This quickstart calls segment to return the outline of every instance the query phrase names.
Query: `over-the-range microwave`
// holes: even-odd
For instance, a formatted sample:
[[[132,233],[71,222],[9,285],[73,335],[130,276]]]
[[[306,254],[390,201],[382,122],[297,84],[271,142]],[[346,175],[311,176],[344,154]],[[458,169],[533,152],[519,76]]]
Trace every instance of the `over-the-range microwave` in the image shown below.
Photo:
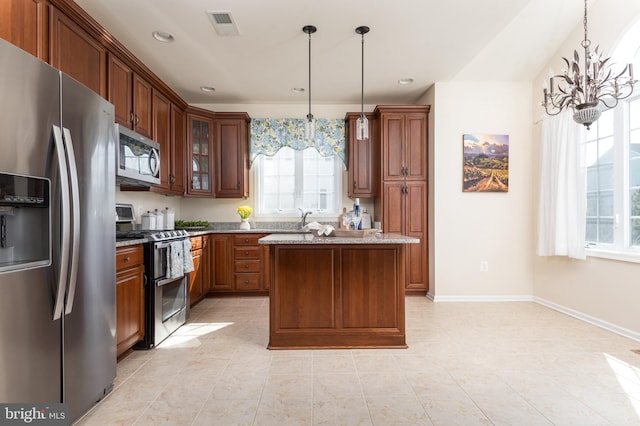
[[[116,124],[116,133],[118,136],[116,159],[116,181],[118,184],[139,186],[150,186],[160,183],[160,145],[156,142],[137,133],[121,125]]]

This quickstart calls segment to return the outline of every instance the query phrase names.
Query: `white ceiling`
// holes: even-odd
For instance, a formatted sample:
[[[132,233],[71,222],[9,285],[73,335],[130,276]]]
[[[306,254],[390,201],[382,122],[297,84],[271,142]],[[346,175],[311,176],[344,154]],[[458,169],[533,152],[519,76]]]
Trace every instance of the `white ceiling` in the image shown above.
[[[532,81],[568,35],[582,20],[583,0],[138,0],[74,0],[81,6],[188,103],[222,104],[227,103],[294,104],[308,102],[308,93],[293,93],[292,87],[308,87],[308,36],[301,30],[304,25],[314,25],[319,29],[311,36],[312,76],[312,102],[324,104],[360,104],[361,42],[354,28],[365,24],[372,29],[365,37],[364,103],[368,104],[413,103],[436,81]],[[241,35],[234,37],[219,37],[207,17],[206,11],[230,11]],[[170,32],[176,37],[172,44],[161,44],[150,35],[156,30]],[[416,82],[402,87],[397,81],[409,77]],[[200,86],[212,86],[217,89],[212,94],[200,91]]]

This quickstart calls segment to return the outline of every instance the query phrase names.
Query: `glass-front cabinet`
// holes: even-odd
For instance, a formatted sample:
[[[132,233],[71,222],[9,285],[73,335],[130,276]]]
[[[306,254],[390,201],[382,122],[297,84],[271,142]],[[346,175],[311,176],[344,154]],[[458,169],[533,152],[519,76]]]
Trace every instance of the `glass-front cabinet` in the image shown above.
[[[196,196],[213,196],[212,174],[213,168],[213,134],[214,128],[213,123],[213,119],[205,116],[189,113],[188,118],[189,139],[188,140],[188,161],[189,178],[187,190],[187,195]]]

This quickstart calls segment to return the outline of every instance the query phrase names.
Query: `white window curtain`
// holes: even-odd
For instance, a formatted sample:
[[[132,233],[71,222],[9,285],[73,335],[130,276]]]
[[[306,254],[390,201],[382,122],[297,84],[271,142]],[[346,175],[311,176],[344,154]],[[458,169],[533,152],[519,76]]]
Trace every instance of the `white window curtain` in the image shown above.
[[[571,109],[554,116],[545,118],[543,122],[540,170],[540,184],[538,230],[538,244],[537,251],[539,256],[566,256],[577,259],[585,259],[586,191],[586,184],[584,158],[584,144],[585,132],[583,126],[574,122]]]

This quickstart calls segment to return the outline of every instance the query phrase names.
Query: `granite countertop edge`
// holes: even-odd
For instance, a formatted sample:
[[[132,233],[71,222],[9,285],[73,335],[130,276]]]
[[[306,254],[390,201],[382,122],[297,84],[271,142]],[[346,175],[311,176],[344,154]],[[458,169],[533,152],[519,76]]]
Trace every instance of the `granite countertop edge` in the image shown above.
[[[374,236],[358,238],[344,237],[315,237],[310,234],[297,234],[297,235],[277,233],[272,233],[271,235],[264,237],[259,240],[259,244],[272,245],[283,245],[287,244],[300,245],[326,245],[330,244],[339,245],[352,245],[375,244],[411,244],[420,243],[419,239],[398,234],[384,233]]]

